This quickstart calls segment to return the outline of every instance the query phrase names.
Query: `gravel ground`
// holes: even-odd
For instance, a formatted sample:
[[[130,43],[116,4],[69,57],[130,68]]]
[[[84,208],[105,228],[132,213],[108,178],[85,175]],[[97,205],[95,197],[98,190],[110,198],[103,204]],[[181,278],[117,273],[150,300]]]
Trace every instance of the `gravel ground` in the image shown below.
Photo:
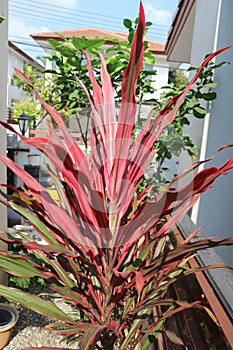
[[[25,347],[33,346],[40,347],[45,346],[50,347],[63,347],[67,349],[79,349],[73,345],[71,348],[63,339],[63,336],[53,333],[49,332],[45,329],[43,327],[51,322],[46,316],[40,315],[17,304],[16,307],[19,313],[19,318],[17,323],[15,327],[10,341],[4,350],[20,350]]]

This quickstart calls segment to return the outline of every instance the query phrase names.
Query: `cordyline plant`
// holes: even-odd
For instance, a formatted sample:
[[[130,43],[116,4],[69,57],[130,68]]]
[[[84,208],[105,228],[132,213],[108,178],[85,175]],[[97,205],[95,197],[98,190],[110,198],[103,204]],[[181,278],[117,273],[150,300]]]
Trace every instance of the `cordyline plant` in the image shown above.
[[[138,26],[133,41],[130,59],[122,80],[122,101],[119,109],[115,108],[114,93],[104,59],[101,55],[101,87],[96,81],[88,54],[86,54],[89,77],[93,87],[92,97],[80,81],[87,95],[92,111],[92,123],[90,133],[90,148],[88,156],[83,153],[71,136],[58,112],[43,101],[35,90],[36,96],[51,117],[46,138],[29,138],[19,135],[23,143],[37,148],[46,156],[48,167],[60,200],[53,200],[45,188],[26,172],[4,155],[0,155],[1,161],[15,173],[25,184],[10,197],[2,192],[2,202],[26,218],[47,244],[38,244],[26,236],[4,236],[3,241],[20,244],[28,251],[28,255],[0,251],[0,267],[11,274],[28,278],[37,276],[45,280],[51,291],[51,296],[59,297],[70,306],[72,312],[66,313],[50,300],[0,284],[0,295],[14,302],[18,302],[35,311],[56,319],[47,329],[67,336],[69,341],[78,341],[78,348],[82,350],[101,349],[107,350],[116,349],[123,350],[134,349],[141,340],[143,350],[149,349],[151,336],[155,338],[162,332],[177,344],[183,344],[181,339],[165,327],[166,320],[178,312],[193,307],[201,308],[199,301],[186,302],[169,298],[166,293],[170,285],[179,278],[198,271],[188,268],[188,260],[194,251],[216,246],[233,244],[233,238],[218,240],[205,239],[193,240],[195,232],[183,243],[171,249],[167,248],[168,235],[176,223],[191,207],[203,192],[209,189],[218,177],[233,168],[233,157],[220,167],[209,167],[196,174],[191,182],[178,189],[174,189],[181,175],[175,178],[164,192],[155,194],[153,198],[149,195],[151,187],[137,190],[149,163],[156,151],[153,146],[166,126],[174,120],[178,110],[205,65],[225,48],[212,54],[204,61],[197,74],[180,94],[171,99],[167,106],[152,119],[153,110],[149,113],[147,121],[137,137],[133,139],[136,110],[135,92],[137,79],[143,63],[143,35],[145,27],[144,11],[141,4]],[[198,162],[185,172],[192,172],[202,162]],[[15,71],[31,85],[30,80],[21,72]],[[4,127],[14,131],[8,124],[1,122]],[[156,316],[151,312],[156,308],[158,312]]]

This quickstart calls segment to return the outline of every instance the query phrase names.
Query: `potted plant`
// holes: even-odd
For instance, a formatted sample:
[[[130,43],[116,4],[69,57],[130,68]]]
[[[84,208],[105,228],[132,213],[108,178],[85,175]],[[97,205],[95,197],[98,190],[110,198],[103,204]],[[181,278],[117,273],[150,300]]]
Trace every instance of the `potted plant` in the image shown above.
[[[141,341],[143,350],[149,349],[151,343],[155,344],[159,334],[164,332],[174,343],[182,345],[183,341],[175,334],[164,327],[166,320],[178,312],[192,307],[203,308],[199,301],[188,302],[169,298],[166,293],[170,285],[179,278],[198,271],[190,269],[187,262],[194,251],[222,245],[233,245],[233,237],[221,240],[205,239],[194,240],[195,231],[186,241],[173,249],[168,249],[169,234],[178,220],[189,210],[203,192],[209,189],[218,177],[233,168],[233,157],[219,167],[210,167],[198,173],[183,187],[174,189],[180,178],[194,171],[202,162],[196,162],[184,173],[178,176],[162,192],[156,191],[150,196],[153,185],[141,189],[140,182],[156,152],[153,147],[164,129],[175,119],[177,111],[205,65],[225,48],[207,57],[196,74],[183,92],[172,98],[165,108],[153,117],[154,109],[149,113],[147,121],[136,137],[134,131],[134,123],[137,110],[135,95],[137,79],[143,63],[143,38],[145,23],[143,8],[141,4],[138,25],[132,44],[131,56],[122,81],[122,101],[119,109],[115,108],[114,93],[104,59],[101,55],[101,85],[96,81],[89,56],[85,51],[89,76],[93,88],[91,96],[81,81],[77,78],[87,95],[91,109],[90,149],[88,154],[83,153],[71,136],[58,112],[42,100],[35,90],[35,95],[52,119],[48,123],[48,136],[44,138],[28,138],[18,135],[25,144],[35,147],[45,155],[49,171],[60,200],[53,200],[48,191],[31,176],[4,155],[0,155],[0,160],[24,181],[26,186],[15,190],[15,195],[9,196],[2,192],[1,202],[13,209],[31,223],[36,232],[47,243],[41,245],[24,235],[20,237],[5,236],[4,241],[19,243],[28,250],[28,255],[12,254],[1,251],[0,256],[0,268],[12,274],[23,277],[40,277],[49,285],[51,291],[50,298],[56,297],[71,306],[71,313],[66,313],[53,302],[32,294],[0,285],[0,294],[4,297],[55,319],[47,328],[54,332],[64,334],[70,342],[78,341],[80,350],[125,350],[134,349]],[[21,72],[15,71],[33,88],[31,81]],[[155,317],[152,313],[153,308],[164,311]],[[11,126],[1,121],[3,126],[15,132]]]
[[[15,307],[9,304],[4,303],[0,303],[0,349],[3,349],[8,343],[11,337],[12,332],[14,327],[17,322],[18,318],[18,313]]]

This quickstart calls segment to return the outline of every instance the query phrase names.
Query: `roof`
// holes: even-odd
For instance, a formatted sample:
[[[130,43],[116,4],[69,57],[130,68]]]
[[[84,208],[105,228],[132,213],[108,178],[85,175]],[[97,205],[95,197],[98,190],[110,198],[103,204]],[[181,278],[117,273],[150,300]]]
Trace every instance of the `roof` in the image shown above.
[[[96,37],[106,38],[106,44],[115,44],[111,40],[111,38],[126,41],[128,34],[123,32],[110,32],[102,29],[96,28],[77,28],[79,29],[61,30],[56,32],[46,32],[30,34],[31,37],[38,42],[39,41],[46,41],[52,38],[56,39],[59,41],[63,40],[55,33],[63,36],[68,39],[74,37],[80,37],[84,36],[88,39]],[[149,44],[149,48],[153,53],[158,54],[165,54],[165,44],[146,39]]]
[[[31,57],[18,47],[15,45],[10,41],[8,41],[8,46],[23,57],[32,65],[40,70],[43,70],[44,68],[44,67]]]
[[[165,46],[165,52],[167,55],[169,60],[175,46],[177,43],[182,31],[184,30],[185,26],[190,27],[187,29],[191,30],[192,22],[188,23],[188,19],[196,1],[197,0],[179,0],[178,6],[175,13],[173,17],[172,23],[170,28]]]

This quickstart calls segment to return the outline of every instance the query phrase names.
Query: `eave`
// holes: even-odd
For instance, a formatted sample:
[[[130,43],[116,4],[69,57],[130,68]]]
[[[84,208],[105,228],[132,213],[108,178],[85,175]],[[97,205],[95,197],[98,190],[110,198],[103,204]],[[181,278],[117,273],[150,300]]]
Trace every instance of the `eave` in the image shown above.
[[[10,41],[8,41],[8,46],[16,52],[21,56],[25,58],[25,60],[33,66],[42,71],[44,68],[44,67],[31,57],[18,47],[15,45]]]
[[[172,24],[169,31],[167,41],[165,47],[165,52],[169,61],[182,62],[189,63],[190,59],[192,40],[192,32],[194,23],[195,9],[196,0],[180,0],[176,11],[173,18]]]

